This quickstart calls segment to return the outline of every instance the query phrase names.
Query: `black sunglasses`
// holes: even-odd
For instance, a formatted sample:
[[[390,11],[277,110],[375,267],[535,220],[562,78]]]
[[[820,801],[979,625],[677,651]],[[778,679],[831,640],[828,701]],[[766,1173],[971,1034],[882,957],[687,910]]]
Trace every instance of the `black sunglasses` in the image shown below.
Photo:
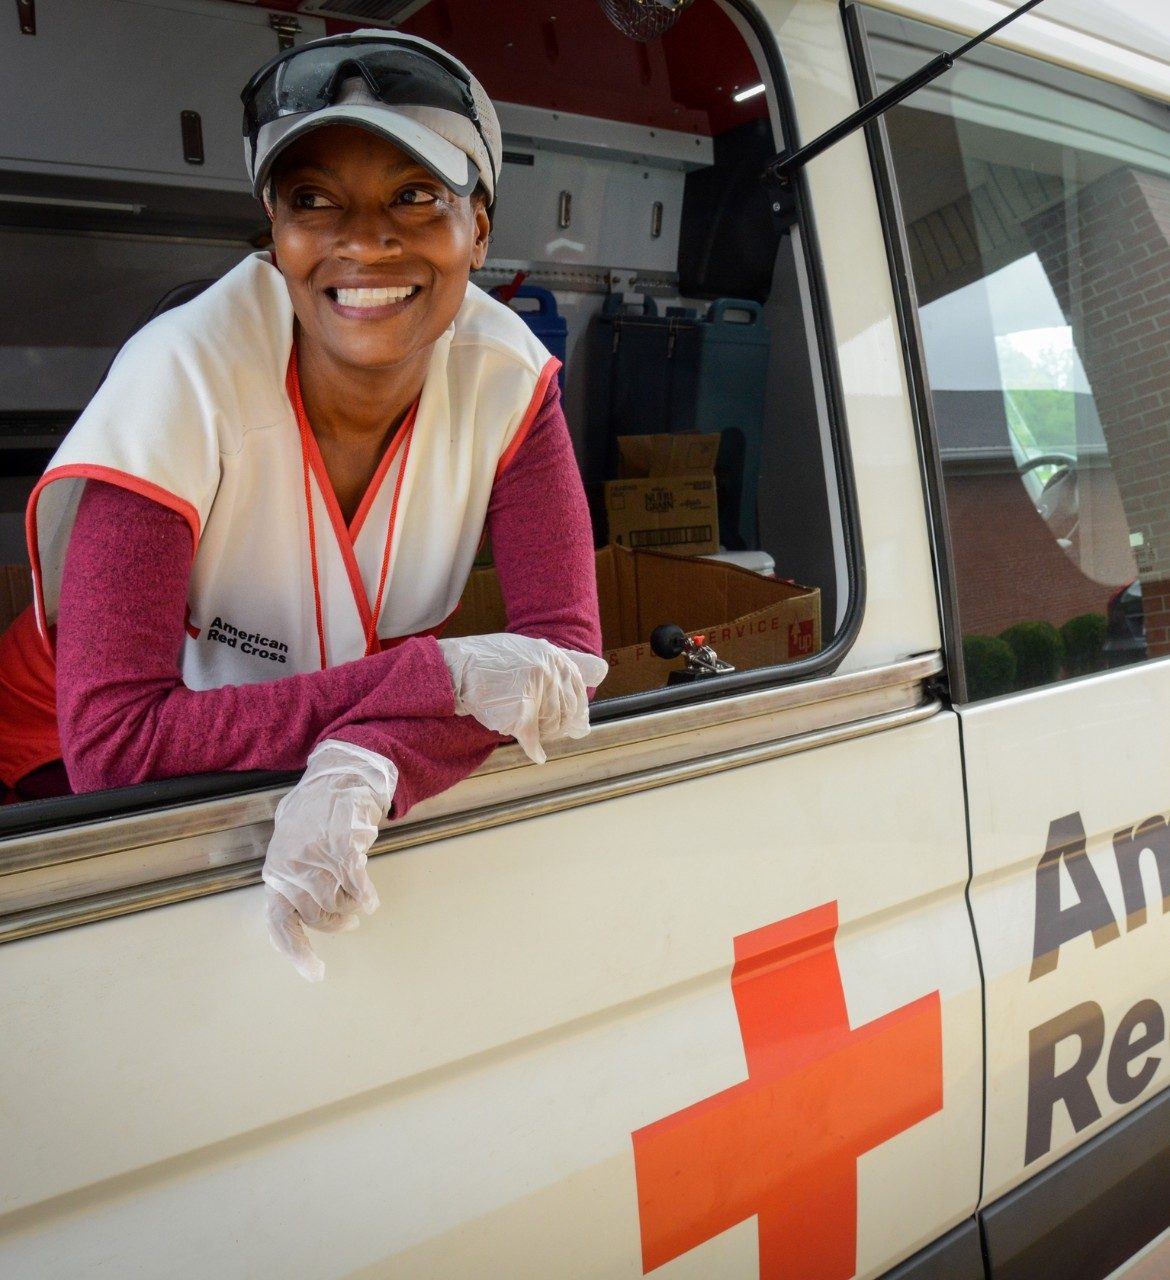
[[[284,51],[267,62],[251,78],[241,94],[244,107],[243,131],[250,143],[254,171],[259,130],[266,124],[285,116],[318,111],[333,104],[343,81],[360,75],[375,98],[388,105],[402,104],[433,107],[451,111],[469,118],[480,137],[491,169],[493,200],[497,177],[494,160],[480,121],[468,73],[458,63],[438,52],[388,38],[379,40],[364,36],[345,35]]]

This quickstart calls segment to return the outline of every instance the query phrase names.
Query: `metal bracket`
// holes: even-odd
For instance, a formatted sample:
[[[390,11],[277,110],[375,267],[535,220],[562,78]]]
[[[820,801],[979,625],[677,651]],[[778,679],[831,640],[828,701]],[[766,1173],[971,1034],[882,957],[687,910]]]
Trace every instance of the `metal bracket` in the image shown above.
[[[36,36],[36,23],[35,0],[17,0],[17,11],[21,34]]]
[[[642,303],[644,294],[635,287],[640,276],[636,269],[628,268],[612,268],[608,273],[606,280],[610,294],[620,294],[624,302],[634,304]]]
[[[795,179],[792,175],[780,176],[775,170],[774,166],[770,165],[761,178],[774,224],[780,232],[787,232],[798,221]]]
[[[663,624],[654,629],[650,637],[650,646],[655,655],[669,661],[682,656],[685,660],[685,669],[672,671],[668,679],[668,685],[688,683],[701,679],[734,672],[736,667],[718,658],[712,647],[708,646],[704,635],[688,636],[677,624]]]
[[[269,24],[272,30],[276,33],[278,41],[278,50],[283,52],[294,47],[296,37],[302,30],[298,19],[293,15],[281,13],[270,13],[269,18]]]
[[[523,271],[549,288],[592,294],[606,294],[611,292],[610,268],[601,266],[559,262],[550,260],[489,259],[476,275],[476,281],[487,288],[489,284],[506,284],[512,280],[517,271]],[[638,273],[637,284],[643,294],[653,292],[661,296],[675,297],[678,293],[678,278],[675,272],[648,272]]]

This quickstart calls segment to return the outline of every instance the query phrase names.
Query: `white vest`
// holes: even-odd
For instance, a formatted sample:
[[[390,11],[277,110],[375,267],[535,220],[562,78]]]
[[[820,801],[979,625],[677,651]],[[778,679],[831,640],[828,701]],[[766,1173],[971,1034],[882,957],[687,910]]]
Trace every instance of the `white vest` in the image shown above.
[[[360,526],[352,545],[310,432],[306,449],[286,385],[293,335],[293,311],[284,280],[265,253],[247,259],[197,298],[153,321],[127,343],[103,384],[62,445],[30,500],[28,521],[39,623],[46,634],[56,617],[63,561],[84,479],[103,479],[151,497],[187,518],[196,549],[189,587],[189,616],[182,656],[183,681],[194,690],[257,682],[354,660],[389,640],[435,630],[456,608],[481,539],[493,482],[534,421],[557,363],[516,315],[472,284],[452,326],[436,342],[420,399],[394,440],[352,527]]]

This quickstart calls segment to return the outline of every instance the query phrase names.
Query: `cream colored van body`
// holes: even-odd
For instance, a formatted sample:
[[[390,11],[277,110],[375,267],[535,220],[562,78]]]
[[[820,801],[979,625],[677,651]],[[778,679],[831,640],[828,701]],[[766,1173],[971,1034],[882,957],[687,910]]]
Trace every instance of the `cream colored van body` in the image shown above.
[[[0,1274],[25,1278],[230,1277],[779,1277],[812,1280],[897,1276],[1026,1274],[984,1268],[977,1216],[1154,1097],[1167,1080],[1164,1056],[1140,1089],[1109,1090],[1157,1055],[1127,1011],[1167,986],[1167,928],[1147,869],[1148,918],[1140,930],[1126,914],[1112,837],[1165,809],[1167,665],[1158,661],[958,708],[948,698],[939,581],[947,573],[932,514],[883,219],[865,135],[852,134],[807,167],[805,237],[813,235],[830,334],[789,332],[786,342],[824,348],[835,367],[856,507],[852,531],[864,563],[863,610],[846,651],[801,679],[599,719],[588,740],[556,747],[541,769],[505,747],[475,776],[383,832],[370,867],[383,906],[354,933],[319,940],[327,981],[308,986],[266,942],[259,871],[279,787],[13,835],[0,842],[0,1148]],[[809,140],[858,107],[842,9],[830,0],[761,0],[729,11],[764,68],[761,29],[782,56],[800,139]],[[1168,100],[1170,76],[1159,52],[1112,42],[1108,6],[1067,3],[1077,22],[1036,13],[1004,31],[999,43]],[[1037,875],[1055,824],[1077,814],[1115,928],[1064,942],[1054,968],[1036,977]],[[1105,1042],[1086,1080],[1101,1114],[1078,1132],[1063,1101],[1053,1102],[1048,1146],[1025,1150],[1037,1103],[1037,1031],[1089,1001],[1100,1007]],[[219,0],[104,1],[110,24],[80,25],[78,4],[40,2],[37,37],[0,39],[0,66],[34,55],[60,13],[78,40],[175,20],[193,41],[219,22],[270,41],[266,14]],[[970,36],[1007,12],[991,0],[874,5]],[[1065,1070],[1081,1043],[1070,1030],[1059,1052]],[[12,171],[35,172],[51,161],[17,156]]]

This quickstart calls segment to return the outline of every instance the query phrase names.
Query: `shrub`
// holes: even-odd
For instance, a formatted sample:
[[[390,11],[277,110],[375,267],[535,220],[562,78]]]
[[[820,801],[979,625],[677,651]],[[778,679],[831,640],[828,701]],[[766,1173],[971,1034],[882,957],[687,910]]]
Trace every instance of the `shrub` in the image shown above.
[[[1072,618],[1061,627],[1060,632],[1064,646],[1066,671],[1070,675],[1081,675],[1104,668],[1103,647],[1107,632],[1107,623],[1105,615],[1097,613],[1086,613]]]
[[[1060,634],[1052,624],[1045,622],[1023,622],[1009,627],[1000,633],[1000,638],[1008,644],[1016,658],[1016,689],[1025,689],[1051,683],[1059,677],[1064,657],[1064,646]]]
[[[966,671],[968,695],[973,699],[982,699],[1010,692],[1015,686],[1017,666],[1015,654],[1004,640],[992,636],[974,634],[963,637],[964,666]]]

